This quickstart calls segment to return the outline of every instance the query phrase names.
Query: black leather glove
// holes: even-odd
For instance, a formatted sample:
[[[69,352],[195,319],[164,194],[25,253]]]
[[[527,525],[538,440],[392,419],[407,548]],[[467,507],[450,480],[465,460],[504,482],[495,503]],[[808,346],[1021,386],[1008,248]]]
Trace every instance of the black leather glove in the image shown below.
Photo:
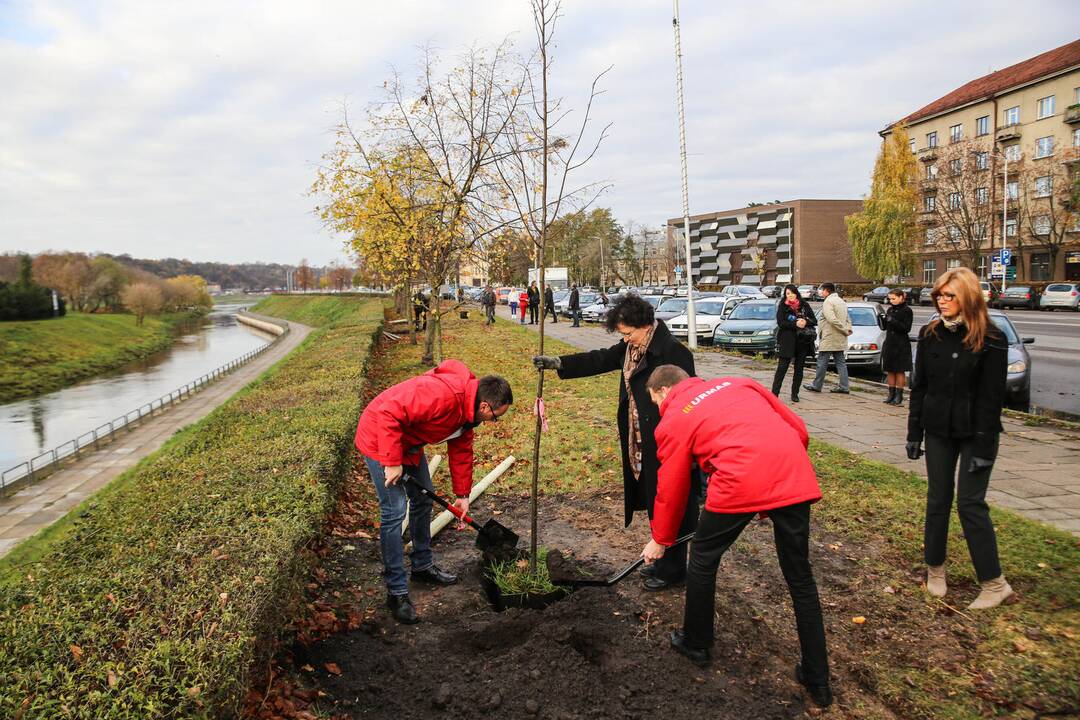
[[[970,459],[968,467],[968,473],[974,473],[991,468],[994,464],[994,460],[973,456]]]
[[[906,449],[907,457],[911,460],[917,460],[923,455],[923,451],[918,441],[906,442]]]
[[[561,368],[561,359],[557,356],[534,356],[532,359],[533,365],[539,370],[557,370]]]

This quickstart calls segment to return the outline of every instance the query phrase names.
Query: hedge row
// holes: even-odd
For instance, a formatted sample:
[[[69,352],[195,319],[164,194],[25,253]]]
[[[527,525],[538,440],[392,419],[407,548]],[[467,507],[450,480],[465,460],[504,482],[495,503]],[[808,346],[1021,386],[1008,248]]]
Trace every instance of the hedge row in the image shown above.
[[[358,298],[317,298],[334,321],[315,331],[290,357],[199,423],[178,434],[166,446],[86,503],[70,529],[49,545],[41,559],[3,582],[0,596],[0,718],[176,718],[233,716],[239,709],[253,665],[262,659],[301,576],[302,548],[316,535],[336,496],[347,463],[368,353],[382,320],[382,302]]]

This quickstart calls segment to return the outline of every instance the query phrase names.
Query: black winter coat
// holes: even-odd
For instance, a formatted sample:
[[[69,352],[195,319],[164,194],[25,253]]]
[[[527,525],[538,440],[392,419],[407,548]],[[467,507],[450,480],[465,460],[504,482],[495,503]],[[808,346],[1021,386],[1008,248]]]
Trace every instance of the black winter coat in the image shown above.
[[[794,312],[782,299],[778,305],[776,318],[778,327],[777,338],[777,356],[783,358],[795,358],[797,342],[809,348],[813,348],[813,335],[806,338],[799,338],[799,329],[796,323],[799,318],[807,319],[807,328],[812,329],[817,327],[817,319],[810,305],[806,300],[802,298],[798,313]]]
[[[897,305],[890,305],[886,311],[884,321],[886,336],[883,342],[881,359],[883,372],[906,372],[912,369],[910,332],[913,322],[913,311],[907,303]]]
[[[534,287],[530,286],[527,290],[527,296],[530,307],[538,307],[540,294],[538,289]]]
[[[635,510],[651,510],[655,501],[659,464],[654,433],[660,419],[659,408],[653,403],[645,386],[651,371],[660,365],[675,364],[693,376],[695,372],[694,361],[691,351],[674,339],[664,322],[659,321],[642,364],[629,381],[637,405],[642,439],[641,443],[642,465],[639,479],[635,479],[629,459],[628,442],[628,423],[629,401],[622,372],[627,345],[623,340],[608,348],[561,356],[561,367],[558,371],[559,377],[564,379],[591,376],[618,370],[619,403],[617,417],[624,477],[624,500],[625,524],[629,526]]]
[[[570,310],[578,310],[580,306],[579,305],[579,292],[576,288],[571,290],[569,297],[568,308]]]
[[[553,291],[550,285],[545,288],[545,307],[550,309],[554,312],[554,304]]]
[[[925,432],[952,439],[973,439],[973,456],[992,460],[996,458],[999,434],[1003,429],[1000,418],[1006,391],[1008,345],[1001,333],[991,324],[982,350],[976,353],[962,346],[966,329],[962,325],[952,332],[939,323],[932,332],[929,325],[921,331],[917,347],[913,381],[911,389],[907,440],[912,443],[921,441]]]

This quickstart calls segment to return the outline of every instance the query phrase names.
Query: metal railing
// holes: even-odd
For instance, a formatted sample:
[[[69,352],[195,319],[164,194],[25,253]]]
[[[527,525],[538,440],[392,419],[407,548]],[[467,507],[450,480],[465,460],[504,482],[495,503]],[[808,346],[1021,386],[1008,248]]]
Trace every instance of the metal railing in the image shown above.
[[[116,433],[125,429],[131,432],[132,427],[144,419],[158,414],[202,389],[212,382],[257,357],[273,346],[289,332],[288,324],[268,318],[258,317],[263,321],[278,325],[283,328],[283,332],[268,343],[239,357],[152,401],[122,415],[52,449],[14,466],[0,473],[0,496],[17,484],[28,484],[49,474],[67,459],[79,458],[81,453],[91,447],[96,450],[104,443],[110,442]]]

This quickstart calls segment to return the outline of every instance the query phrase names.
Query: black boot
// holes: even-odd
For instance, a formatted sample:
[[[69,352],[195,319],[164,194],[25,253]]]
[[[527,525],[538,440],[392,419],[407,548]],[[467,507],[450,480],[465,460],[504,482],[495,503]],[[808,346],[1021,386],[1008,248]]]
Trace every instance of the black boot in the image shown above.
[[[711,664],[711,654],[709,648],[694,648],[686,645],[683,630],[674,630],[670,637],[670,644],[673,649],[687,658],[700,667],[705,667]]]
[[[896,388],[893,386],[888,386],[888,395],[887,399],[883,401],[886,404],[895,404],[894,402],[896,395]]]
[[[803,674],[801,664],[795,665],[795,676],[798,682],[805,687],[813,702],[820,707],[827,707],[832,704],[833,700],[831,689],[827,682],[823,685],[808,685]]]
[[[396,620],[400,623],[405,624],[416,624],[419,620],[414,607],[408,595],[397,596],[393,595],[387,595],[387,604]]]
[[[891,404],[898,406],[902,406],[904,402],[904,388],[896,388],[896,395],[895,399]]]
[[[422,581],[437,585],[452,585],[457,583],[458,579],[456,575],[442,570],[433,564],[430,568],[422,571],[415,571],[411,573],[411,579]]]

